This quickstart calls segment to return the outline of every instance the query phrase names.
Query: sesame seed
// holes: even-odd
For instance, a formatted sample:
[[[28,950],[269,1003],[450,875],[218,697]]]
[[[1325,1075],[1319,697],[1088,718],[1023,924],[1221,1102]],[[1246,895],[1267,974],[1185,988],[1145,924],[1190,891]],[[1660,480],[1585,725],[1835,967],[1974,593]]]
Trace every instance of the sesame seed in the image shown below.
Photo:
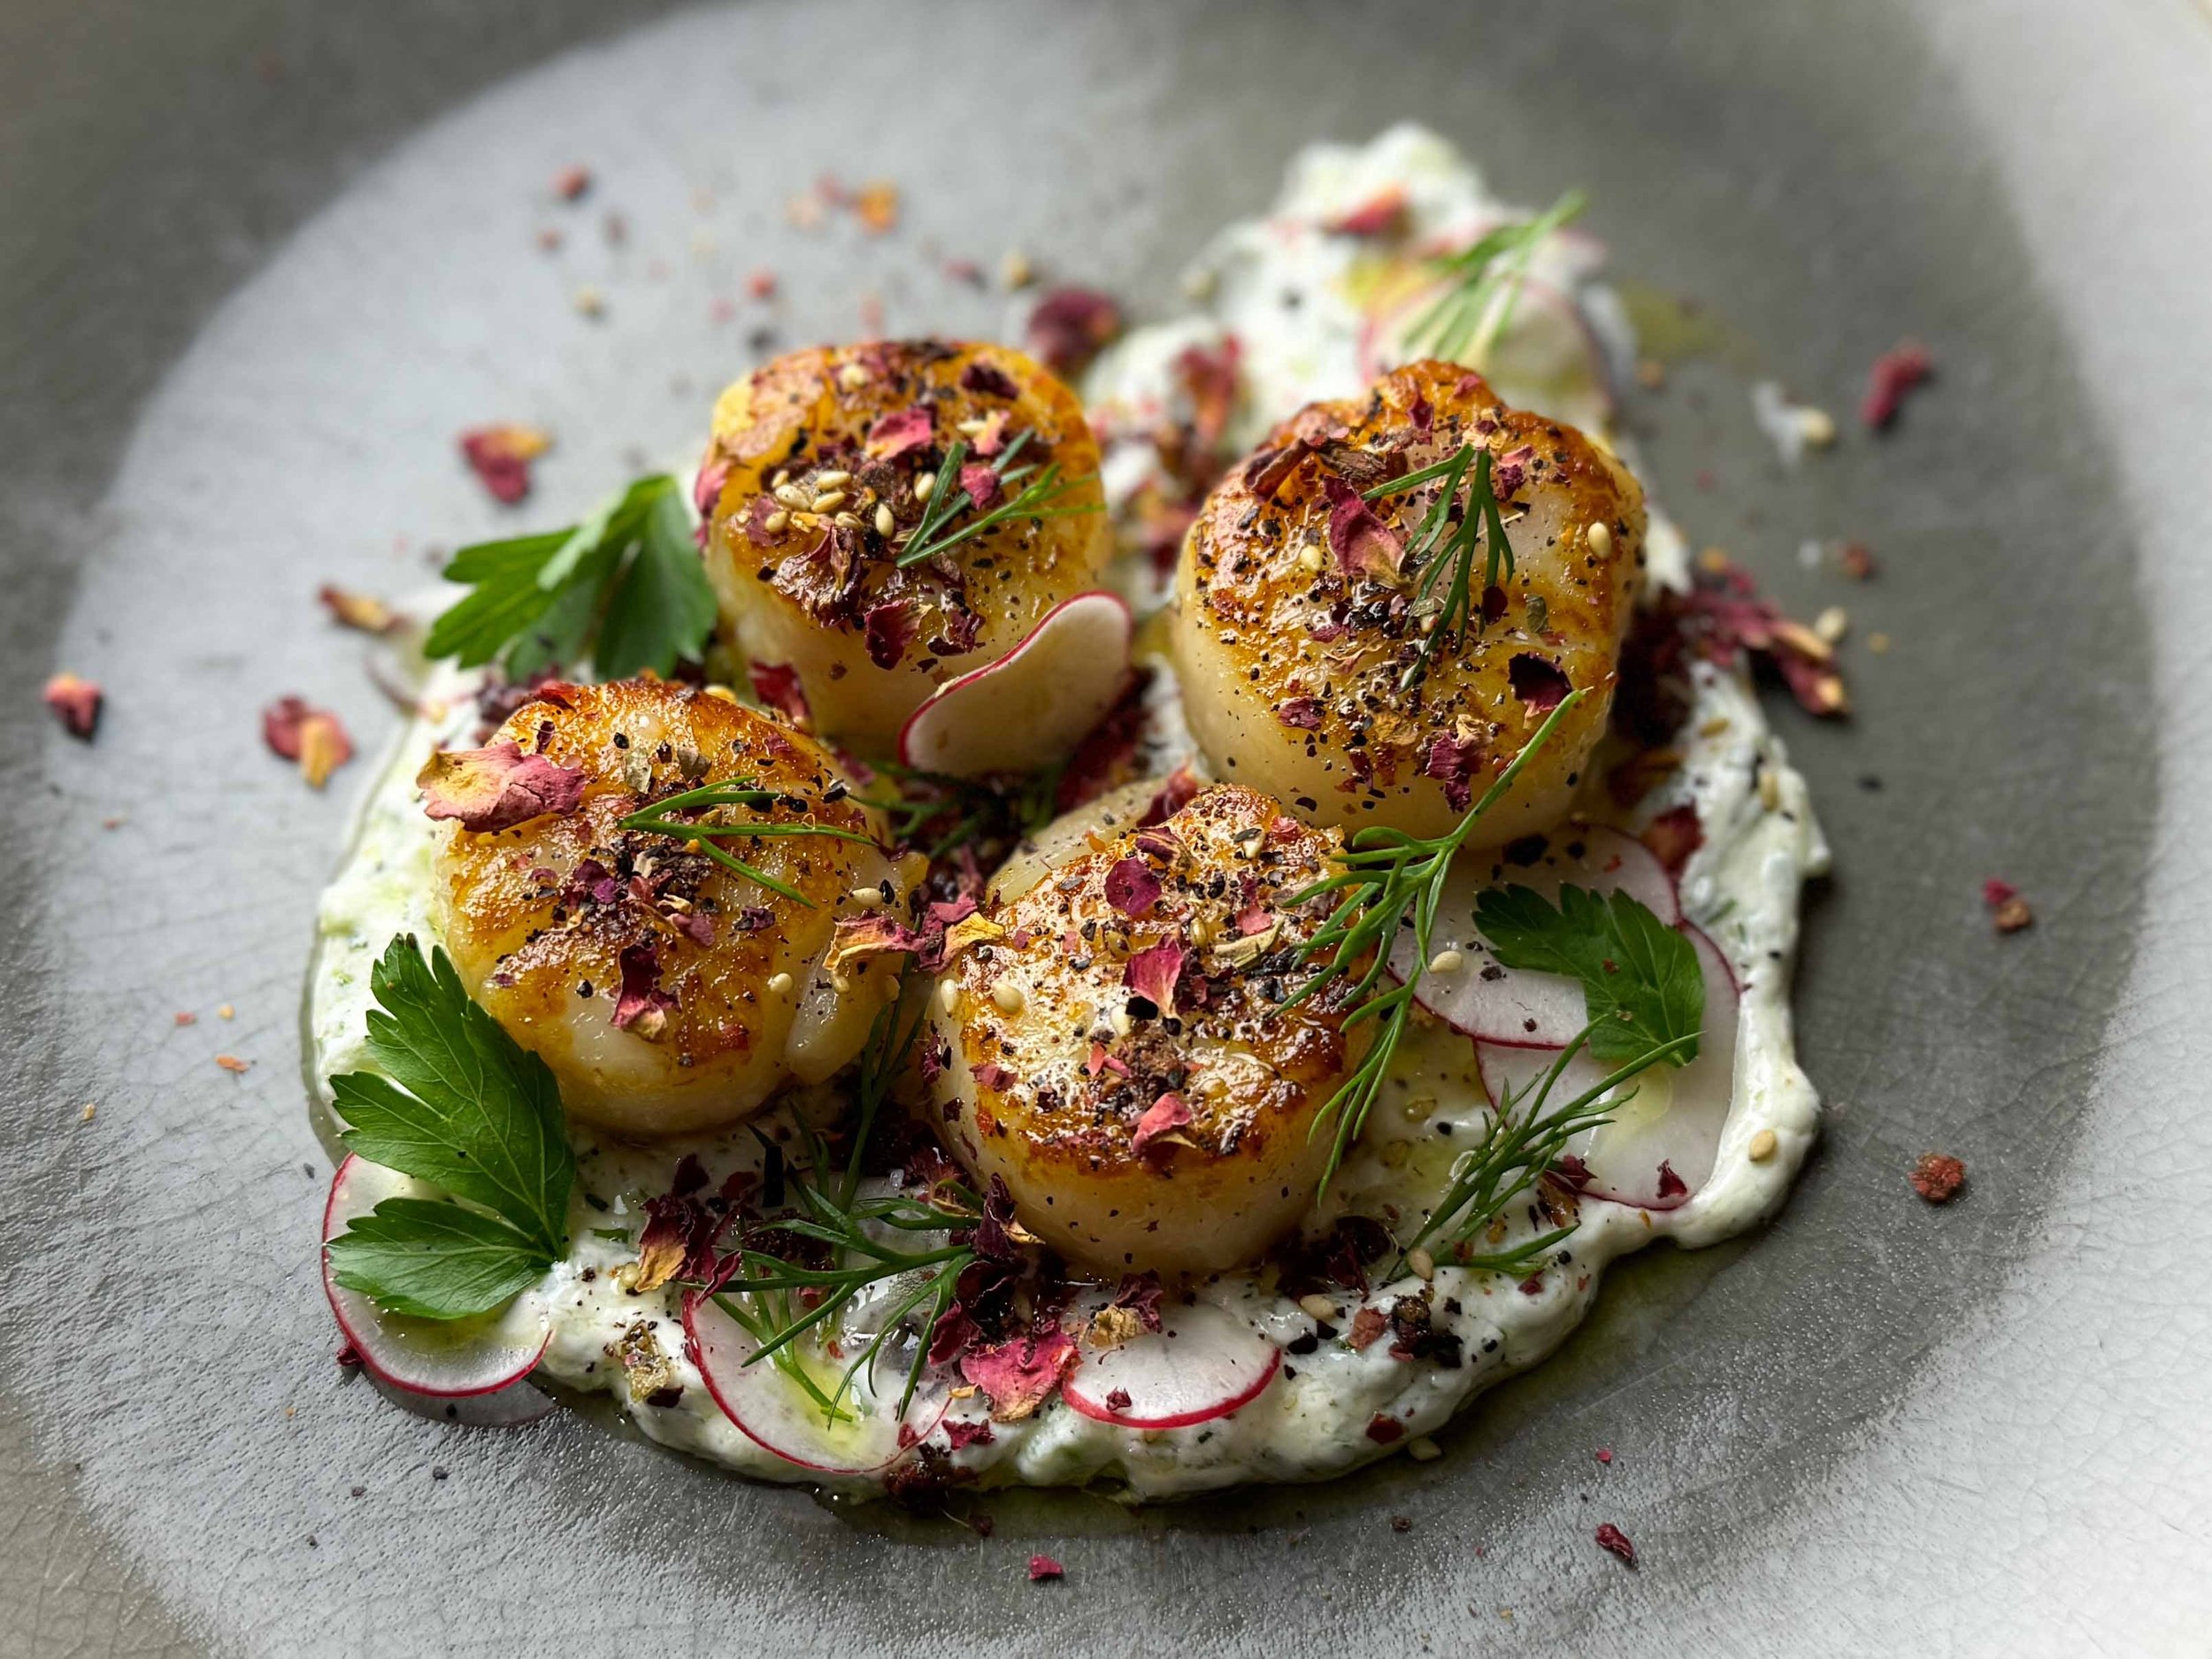
[[[771,977],[767,983],[767,988],[771,994],[780,997],[788,995],[793,989],[795,982],[792,975],[787,972],[780,972]]]
[[[1298,568],[1310,574],[1318,573],[1324,565],[1324,557],[1318,544],[1308,544],[1301,549],[1297,559]]]
[[[797,510],[805,510],[810,506],[811,498],[795,486],[787,483],[776,487],[772,492],[775,499],[787,508]]]
[[[1464,966],[1464,957],[1463,952],[1455,949],[1447,949],[1437,953],[1429,963],[1429,972],[1440,974],[1448,974],[1460,971]]]
[[[1408,1252],[1406,1259],[1409,1266],[1415,1275],[1425,1282],[1432,1280],[1436,1269],[1434,1259],[1425,1248],[1417,1248]]]
[[[1890,649],[1890,637],[1886,634],[1877,632],[1868,635],[1866,642],[1868,649],[1874,654],[1885,654]]]
[[[1586,542],[1592,551],[1601,557],[1609,557],[1613,549],[1613,537],[1609,526],[1602,521],[1594,521],[1589,526],[1586,534]]]
[[[926,502],[930,497],[936,484],[936,474],[933,472],[925,472],[918,475],[914,481],[913,493],[917,502]]]
[[[949,1016],[956,1011],[960,994],[958,986],[953,979],[948,979],[941,981],[938,989],[938,1000],[941,1010]]]
[[[994,1002],[1002,1012],[1010,1016],[1021,1013],[1027,1003],[1025,995],[1019,984],[1010,979],[1002,979],[995,986],[992,994]]]
[[[837,376],[840,386],[848,390],[856,390],[866,385],[869,378],[865,368],[856,363],[849,363],[841,366]]]
[[[1408,1455],[1416,1461],[1424,1462],[1432,1461],[1441,1456],[1441,1448],[1434,1440],[1427,1436],[1417,1436],[1407,1443]]]
[[[863,908],[880,908],[885,902],[885,897],[879,887],[864,886],[853,888],[848,895],[851,902]]]
[[[770,534],[779,534],[789,525],[790,516],[787,511],[779,509],[767,516],[764,521],[764,528]]]
[[[1011,290],[1025,287],[1033,280],[1034,273],[1031,261],[1020,250],[1011,250],[1005,257],[1002,264],[1001,273],[1004,286]]]
[[[1317,1321],[1333,1322],[1338,1317],[1338,1310],[1332,1299],[1319,1293],[1312,1293],[1301,1297],[1299,1302],[1300,1309]]]
[[[810,510],[816,513],[826,515],[833,513],[848,499],[844,491],[831,489],[817,495],[811,502]]]
[[[1848,614],[1841,606],[1830,606],[1820,612],[1813,623],[1813,632],[1823,642],[1832,645],[1841,641],[1848,629]]]
[[[895,518],[887,503],[879,503],[874,513],[874,527],[879,534],[888,537],[894,534],[895,527]]]
[[[1758,794],[1762,806],[1770,812],[1777,810],[1780,803],[1780,787],[1778,777],[1772,770],[1763,768],[1759,773]]]
[[[852,475],[849,470],[830,469],[818,473],[814,480],[818,490],[827,490],[839,488],[849,482]]]
[[[841,511],[835,514],[833,521],[840,528],[859,529],[863,523],[856,514],[849,511]]]
[[[1747,1147],[1747,1154],[1754,1163],[1763,1163],[1774,1156],[1778,1146],[1778,1137],[1772,1130],[1762,1128],[1753,1136]]]

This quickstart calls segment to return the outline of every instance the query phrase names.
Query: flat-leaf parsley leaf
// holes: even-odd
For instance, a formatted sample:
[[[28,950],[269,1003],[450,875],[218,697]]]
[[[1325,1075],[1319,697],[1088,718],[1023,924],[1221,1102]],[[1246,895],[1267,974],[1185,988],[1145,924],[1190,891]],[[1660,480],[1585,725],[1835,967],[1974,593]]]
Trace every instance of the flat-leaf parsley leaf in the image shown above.
[[[1484,891],[1477,902],[1475,923],[1499,963],[1509,969],[1566,975],[1581,982],[1591,1026],[1588,1048],[1599,1060],[1632,1060],[1655,1047],[1688,1038],[1675,1063],[1694,1059],[1703,1016],[1703,980],[1696,953],[1688,939],[1624,890],[1603,895],[1571,885],[1561,887],[1557,907],[1527,887],[1510,885]]]
[[[435,1318],[462,1317],[495,1306],[545,1271],[567,1249],[567,1208],[575,1173],[556,1082],[542,1059],[521,1048],[469,995],[442,949],[426,958],[412,935],[394,939],[371,973],[376,1008],[368,1014],[367,1053],[381,1072],[349,1072],[330,1079],[347,1148],[365,1159],[430,1183],[456,1202],[388,1198],[329,1245],[335,1280],[396,1312]]]
[[[647,669],[667,675],[680,660],[701,656],[715,619],[715,601],[693,540],[690,518],[678,480],[662,473],[638,480],[579,526],[459,549],[442,573],[473,590],[436,618],[424,648],[431,658],[454,657],[465,668],[498,661],[514,677],[568,666],[588,656],[602,679],[623,679]]]

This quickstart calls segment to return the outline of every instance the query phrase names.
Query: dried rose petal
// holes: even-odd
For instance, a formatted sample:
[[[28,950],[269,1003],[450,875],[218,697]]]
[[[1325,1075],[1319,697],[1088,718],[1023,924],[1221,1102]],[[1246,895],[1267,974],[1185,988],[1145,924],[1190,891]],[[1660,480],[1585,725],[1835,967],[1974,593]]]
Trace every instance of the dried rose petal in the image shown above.
[[[1930,1204],[1945,1204],[1956,1195],[1965,1183],[1966,1171],[1962,1161],[1952,1156],[1931,1152],[1923,1156],[1916,1163],[1909,1178],[1912,1188]]]
[[[95,733],[104,701],[104,691],[98,684],[65,672],[52,676],[46,683],[42,693],[42,701],[70,735],[89,742]]]
[[[1564,700],[1572,688],[1567,676],[1552,661],[1531,653],[1520,653],[1509,662],[1509,680],[1516,697],[1532,713],[1547,713]]]
[[[626,946],[618,956],[620,985],[611,1023],[618,1029],[626,1030],[649,1041],[657,1041],[666,1031],[668,1010],[677,1006],[676,999],[659,989],[657,952],[651,943]]]
[[[494,498],[505,504],[518,503],[528,494],[531,485],[530,463],[550,446],[550,438],[541,429],[504,423],[463,432],[458,442],[464,456]]]
[[[1017,1080],[1015,1074],[1007,1068],[994,1063],[985,1063],[972,1068],[973,1078],[980,1087],[1000,1094],[1006,1092]]]
[[[1607,1523],[1600,1525],[1595,1531],[1594,1539],[1599,1547],[1619,1558],[1632,1569],[1637,1565],[1636,1551],[1631,1540],[1614,1524]]]
[[[1689,1191],[1686,1184],[1672,1168],[1670,1161],[1663,1160],[1658,1168],[1657,1195],[1662,1198],[1684,1195]]]
[[[1002,496],[1002,483],[998,473],[990,466],[980,464],[966,464],[959,471],[959,485],[979,511],[988,511],[998,504]]]
[[[1122,316],[1114,300],[1094,290],[1068,286],[1049,291],[1041,296],[1027,319],[1026,341],[1030,352],[1063,377],[1077,374],[1122,331]]]
[[[1356,1312],[1347,1339],[1348,1345],[1356,1351],[1363,1351],[1379,1339],[1388,1328],[1389,1320],[1381,1310],[1370,1307],[1362,1307]]]
[[[992,1420],[1002,1423],[1022,1420],[1034,1414],[1079,1356],[1075,1340],[1056,1328],[1045,1335],[1020,1338],[962,1357],[959,1369],[964,1379],[980,1389],[990,1402]]]
[[[895,460],[910,452],[929,446],[934,440],[934,413],[930,407],[922,403],[880,416],[870,428],[864,443],[868,452],[882,461]]]
[[[1379,1445],[1393,1445],[1403,1437],[1406,1429],[1403,1422],[1388,1415],[1378,1413],[1372,1417],[1365,1430],[1366,1437]]]
[[[1525,483],[1529,466],[1534,457],[1533,446],[1523,445],[1494,459],[1492,474],[1492,489],[1494,496],[1501,504],[1509,502]]]
[[[1893,423],[1908,393],[1924,382],[1933,372],[1932,359],[1925,346],[1908,339],[1877,358],[1870,368],[1867,388],[1859,411],[1863,423],[1870,430],[1884,430]]]
[[[1031,1582],[1056,1580],[1064,1577],[1064,1569],[1060,1562],[1048,1555],[1036,1554],[1031,1556],[1028,1564],[1028,1576]]]
[[[1355,208],[1325,223],[1323,228],[1332,234],[1369,238],[1394,236],[1405,230],[1409,201],[1402,186],[1387,186]]]
[[[1332,477],[1325,480],[1331,508],[1327,534],[1329,543],[1341,567],[1349,574],[1395,579],[1402,564],[1405,550],[1402,539],[1374,514],[1358,491],[1340,479]]]
[[[511,739],[503,739],[486,749],[435,751],[417,776],[416,786],[426,793],[425,813],[434,819],[457,818],[465,830],[481,833],[503,831],[545,814],[574,812],[581,800],[586,779],[581,768],[563,766],[539,755],[526,755]]]
[[[873,180],[864,185],[853,196],[852,207],[863,227],[868,234],[879,235],[895,227],[898,220],[900,207],[900,194],[896,186],[887,181]]]
[[[1311,731],[1318,729],[1322,722],[1322,705],[1319,698],[1312,696],[1302,696],[1286,700],[1276,709],[1276,718],[1281,725],[1293,729]]]
[[[592,182],[592,175],[588,169],[580,165],[572,165],[560,170],[554,177],[551,187],[554,194],[562,200],[572,202],[580,199],[588,192]]]
[[[1241,342],[1232,334],[1212,347],[1193,344],[1179,354],[1172,365],[1176,377],[1191,406],[1190,432],[1199,454],[1210,456],[1220,445],[1239,397]]]
[[[1153,797],[1139,821],[1140,826],[1147,828],[1163,824],[1195,797],[1203,785],[1187,764],[1171,772]]]
[[[732,463],[711,449],[695,477],[693,501],[695,511],[703,518],[710,515],[721,495],[732,470]]]
[[[794,725],[805,728],[810,723],[810,710],[797,671],[792,665],[757,663],[749,665],[748,675],[754,695],[764,706],[781,715]]]
[[[1703,844],[1703,831],[1695,803],[1684,803],[1657,814],[1646,827],[1640,838],[1671,875],[1679,875],[1690,856]]]
[[[995,365],[977,358],[964,365],[959,379],[961,389],[980,396],[987,396],[1010,400],[1019,396],[1018,387],[1005,372]]]
[[[387,603],[373,596],[326,584],[319,588],[318,598],[340,626],[374,635],[389,633],[400,624],[401,618]]]
[[[1421,772],[1441,782],[1449,807],[1455,811],[1465,811],[1471,802],[1471,779],[1483,750],[1480,740],[1440,732],[1433,737],[1423,758]]]
[[[1122,914],[1137,919],[1148,915],[1159,899],[1162,890],[1159,879],[1141,857],[1131,856],[1121,858],[1109,870],[1103,885],[1107,902]]]
[[[1310,445],[1300,439],[1281,449],[1261,452],[1246,464],[1242,475],[1245,487],[1263,502],[1273,499],[1282,485],[1302,460],[1313,452]]]
[[[882,954],[918,952],[925,942],[922,936],[900,923],[895,916],[877,911],[840,918],[834,925],[833,946],[825,961],[833,976],[841,972],[846,964],[855,958]]]
[[[1139,995],[1152,1002],[1163,1016],[1172,1012],[1177,985],[1184,969],[1187,955],[1185,948],[1179,941],[1166,940],[1130,957],[1125,969],[1125,983]]]
[[[864,621],[864,638],[869,659],[879,669],[889,670],[898,666],[919,633],[914,602],[905,599],[878,603],[868,610]]]
[[[310,786],[320,789],[335,769],[352,757],[352,744],[343,726],[335,715],[312,707],[296,695],[288,695],[269,705],[263,712],[263,734],[267,747],[280,757],[296,762]]]
[[[1157,1139],[1193,1122],[1193,1116],[1187,1103],[1175,1093],[1164,1093],[1139,1117],[1131,1139],[1130,1148],[1133,1154],[1141,1154]]]

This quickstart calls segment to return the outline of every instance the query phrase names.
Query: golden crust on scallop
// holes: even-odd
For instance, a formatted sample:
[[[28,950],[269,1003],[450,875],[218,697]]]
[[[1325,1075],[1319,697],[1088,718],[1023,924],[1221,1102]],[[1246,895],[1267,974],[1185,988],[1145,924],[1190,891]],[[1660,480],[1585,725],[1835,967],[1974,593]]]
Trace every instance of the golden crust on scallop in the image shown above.
[[[880,997],[838,995],[819,964],[855,888],[885,884],[895,901],[897,879],[878,846],[807,834],[722,841],[737,856],[809,900],[796,903],[660,832],[621,829],[619,820],[657,801],[703,785],[745,780],[781,795],[772,807],[716,807],[721,822],[816,822],[879,837],[874,814],[843,796],[844,779],[818,743],[728,699],[672,683],[638,680],[598,686],[550,684],[505,721],[497,737],[583,778],[574,810],[543,813],[495,833],[450,826],[436,850],[436,889],[447,947],[474,996],[514,1037],[552,1065],[573,1115],[634,1133],[698,1131],[743,1117],[793,1077],[818,1081],[853,1057]]]
[[[989,904],[956,933],[932,1014],[943,1065],[933,1089],[941,1136],[979,1183],[1003,1176],[1027,1225],[1065,1256],[1105,1267],[1208,1271],[1252,1258],[1293,1225],[1312,1201],[1333,1137],[1309,1133],[1363,1044],[1364,1032],[1346,1030],[1341,985],[1286,1011],[1279,1004],[1306,977],[1294,953],[1325,915],[1326,899],[1291,910],[1284,901],[1328,873],[1338,837],[1303,825],[1253,789],[1214,785],[1158,825],[1093,841],[1019,897]]]
[[[752,664],[795,668],[817,730],[859,753],[889,754],[906,716],[940,684],[1006,653],[1057,603],[1094,585],[1112,550],[1098,481],[1099,449],[1074,393],[1026,355],[999,345],[914,341],[803,350],[779,358],[727,388],[718,403],[698,493],[712,526],[706,559],[728,639]],[[1000,485],[971,476],[972,504],[951,526],[979,517],[993,488],[1010,497],[1056,464],[1065,489],[1053,504],[1086,511],[1002,520],[938,555],[905,568],[897,563],[932,492],[960,482],[934,478],[956,441],[967,444],[964,476],[977,467],[1010,474]]]
[[[1312,404],[1280,426],[1208,495],[1179,557],[1174,633],[1189,725],[1217,773],[1279,795],[1310,818],[1349,827],[1382,823],[1421,836],[1445,833],[1517,755],[1570,687],[1591,693],[1485,820],[1481,839],[1496,843],[1542,827],[1563,814],[1609,716],[1621,646],[1641,580],[1646,518],[1640,488],[1607,452],[1571,427],[1502,404],[1480,375],[1432,359],[1391,372],[1361,398]],[[1422,606],[1414,603],[1424,567],[1408,557],[1441,480],[1357,505],[1366,489],[1449,457],[1467,444],[1490,450],[1515,568],[1494,590],[1481,591],[1486,545],[1477,553],[1472,597],[1479,624],[1438,645],[1425,679],[1401,689],[1448,573]]]

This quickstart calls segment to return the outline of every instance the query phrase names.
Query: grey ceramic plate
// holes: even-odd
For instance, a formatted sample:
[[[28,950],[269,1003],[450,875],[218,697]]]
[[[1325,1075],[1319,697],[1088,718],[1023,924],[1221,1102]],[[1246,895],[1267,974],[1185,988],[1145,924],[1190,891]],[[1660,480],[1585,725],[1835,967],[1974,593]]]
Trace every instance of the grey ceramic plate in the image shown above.
[[[1611,1651],[2201,1652],[2212,1605],[2205,1219],[2208,748],[2203,528],[2212,518],[2212,20],[2184,0],[1429,7],[764,4],[678,13],[583,0],[511,6],[18,0],[0,12],[0,726],[4,1114],[0,1116],[0,1654],[187,1653]],[[388,591],[418,577],[425,549],[503,523],[453,463],[452,434],[486,419],[539,419],[560,434],[530,517],[553,522],[648,456],[681,449],[755,348],[710,308],[757,265],[781,273],[780,340],[853,334],[872,293],[895,329],[992,327],[1000,304],[938,279],[920,254],[1030,250],[1158,312],[1203,231],[1263,204],[1294,147],[1414,114],[1463,141],[1523,200],[1585,184],[1620,271],[1713,306],[1724,346],[1636,409],[1662,490],[1699,540],[1730,546],[1799,610],[1847,603],[1859,715],[1846,726],[1778,715],[1823,804],[1839,874],[1812,908],[1800,998],[1806,1061],[1833,1102],[1825,1145],[1778,1225],[1733,1248],[1632,1262],[1564,1354],[1475,1412],[1435,1463],[1130,1517],[1094,1498],[1005,1498],[993,1539],[724,1479],[570,1413],[502,1438],[401,1417],[335,1369],[312,1249],[327,1159],[302,1109],[296,1009],[312,910],[365,763],[318,798],[258,748],[257,710],[286,690],[334,703],[371,741],[390,719],[311,601],[325,579]],[[1870,357],[1909,333],[1933,345],[1941,373],[1898,431],[1784,477],[1753,431],[1743,388],[1757,373],[1847,411]],[[886,242],[794,234],[780,204],[823,168],[906,185],[907,223]],[[37,684],[63,665],[105,681],[110,714],[89,749],[37,716]],[[1932,1146],[1966,1157],[1970,1194],[1939,1212],[1909,1196],[1906,1167]],[[1883,573],[1862,588],[1799,565],[1802,541],[1866,540]],[[2028,934],[1993,938],[1978,890],[1992,872],[2021,884],[2039,918]],[[546,181],[572,160],[601,180],[585,208],[549,206]],[[1603,1519],[1637,1540],[1634,1576],[1590,1543]],[[1033,1548],[1068,1563],[1062,1585],[1025,1581]],[[588,282],[610,306],[595,325],[569,304]]]

